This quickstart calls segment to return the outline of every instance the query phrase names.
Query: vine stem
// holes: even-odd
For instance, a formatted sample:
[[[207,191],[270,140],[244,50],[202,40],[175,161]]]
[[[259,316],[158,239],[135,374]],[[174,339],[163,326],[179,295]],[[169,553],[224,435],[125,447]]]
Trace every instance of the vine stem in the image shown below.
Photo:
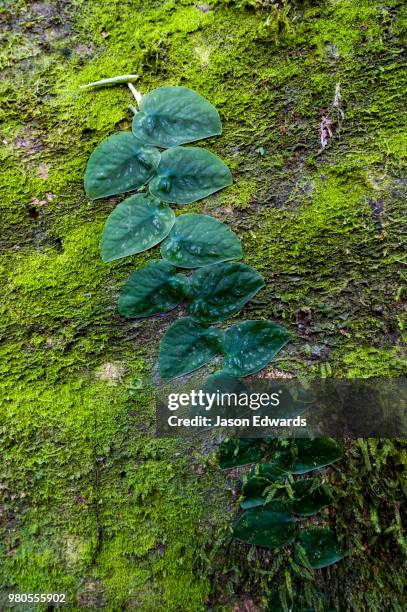
[[[130,74],[131,75],[121,75],[114,77],[103,79],[93,82],[82,85],[79,85],[80,89],[85,89],[95,87],[111,85],[122,84],[127,84],[137,103],[137,108],[133,104],[128,106],[135,115],[138,111],[138,107],[140,103],[142,98],[142,94],[134,87],[132,81],[139,79],[139,76]]]
[[[131,82],[127,82],[127,85],[134,97],[138,106],[140,104],[142,97],[141,93],[137,90]]]
[[[130,88],[131,82],[136,80],[140,77],[138,75],[130,74],[128,75],[122,75],[114,77],[103,79],[83,85],[79,85],[80,89],[84,89],[88,88],[108,85],[121,84],[128,84]]]

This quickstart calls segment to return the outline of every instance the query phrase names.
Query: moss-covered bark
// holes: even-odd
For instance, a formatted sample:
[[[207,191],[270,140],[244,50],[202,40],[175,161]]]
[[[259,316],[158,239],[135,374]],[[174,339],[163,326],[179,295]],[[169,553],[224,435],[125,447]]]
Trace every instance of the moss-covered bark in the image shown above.
[[[70,610],[89,608],[182,611],[214,610],[263,609],[265,595],[283,586],[289,598],[291,577],[298,580],[286,552],[269,558],[255,554],[248,563],[246,548],[226,548],[225,530],[233,512],[235,482],[217,472],[215,461],[185,443],[155,439],[151,376],[160,336],[176,314],[136,323],[119,318],[116,309],[117,292],[130,271],[158,253],[153,251],[122,262],[102,264],[97,246],[104,220],[119,198],[89,203],[82,189],[82,176],[89,153],[104,135],[129,127],[131,95],[126,87],[82,92],[78,85],[106,76],[137,72],[142,92],[163,84],[186,84],[209,98],[221,112],[225,134],[206,145],[224,158],[234,172],[235,186],[187,209],[208,212],[229,223],[244,241],[245,260],[264,273],[268,286],[243,313],[284,322],[297,337],[276,363],[280,370],[319,376],[395,376],[405,373],[402,345],[405,333],[402,305],[405,280],[402,270],[406,185],[405,59],[406,5],[402,0],[327,0],[323,2],[294,2],[276,9],[267,0],[231,2],[81,0],[32,2],[2,0],[4,38],[0,53],[2,76],[2,220],[1,391],[4,402],[0,418],[0,579],[5,607],[8,592],[67,592]],[[400,515],[406,447],[397,440],[352,444],[340,469],[326,473],[338,489],[339,502],[326,518],[354,551],[350,558],[302,583],[327,592],[340,610],[402,610],[404,604]],[[318,128],[323,117],[330,119],[332,135],[321,152]],[[202,560],[204,552],[210,556],[214,575]],[[342,95],[334,105],[335,90]]]

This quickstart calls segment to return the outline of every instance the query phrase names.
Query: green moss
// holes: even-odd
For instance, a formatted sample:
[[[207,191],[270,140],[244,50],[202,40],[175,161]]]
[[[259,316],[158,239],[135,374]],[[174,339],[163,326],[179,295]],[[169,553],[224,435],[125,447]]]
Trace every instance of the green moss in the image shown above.
[[[73,382],[51,386],[37,380],[34,390],[20,385],[19,402],[6,401],[1,436],[3,459],[2,475],[3,509],[9,517],[20,516],[18,532],[10,528],[14,523],[12,517],[7,521],[3,539],[6,555],[1,571],[3,584],[18,584],[19,591],[67,592],[71,607],[92,597],[103,597],[115,609],[133,598],[143,598],[143,585],[148,582],[153,592],[145,595],[167,609],[199,610],[208,589],[207,580],[194,575],[193,567],[201,536],[197,533],[197,524],[203,512],[202,500],[196,497],[197,477],[184,478],[190,467],[180,455],[181,444],[156,441],[153,447],[146,447],[137,429],[153,420],[153,408],[150,392],[143,391],[129,397],[126,382],[109,384],[118,366],[105,364],[98,376],[104,375],[104,380],[77,379]],[[100,585],[95,594],[86,593],[86,585],[93,581]],[[143,362],[136,369],[133,361],[133,373],[143,372]],[[213,480],[209,474],[203,477],[206,487]],[[133,416],[138,406],[143,408],[143,414]],[[18,482],[17,495],[13,485]]]
[[[231,513],[226,481],[195,446],[154,438],[154,406],[151,381],[159,338],[174,315],[141,322],[121,320],[115,307],[119,289],[131,270],[158,254],[158,250],[108,265],[100,263],[98,244],[102,224],[119,198],[89,203],[82,189],[82,173],[92,148],[107,134],[130,127],[132,94],[124,87],[80,91],[79,84],[122,73],[139,73],[141,92],[163,84],[184,84],[198,90],[220,109],[225,133],[204,144],[230,164],[236,181],[233,187],[187,209],[210,213],[229,223],[242,236],[246,260],[266,276],[267,286],[242,314],[284,321],[296,338],[276,362],[277,368],[320,376],[398,376],[405,372],[401,348],[406,326],[401,302],[405,279],[400,268],[403,254],[406,147],[403,53],[406,7],[402,1],[292,2],[290,12],[271,10],[268,2],[219,2],[204,6],[191,1],[133,2],[75,0],[69,3],[8,3],[4,10],[5,42],[0,53],[2,72],[2,231],[1,384],[4,406],[0,418],[2,469],[1,539],[3,600],[9,591],[67,591],[70,609],[92,608],[190,611],[248,606],[248,599],[261,610],[263,593],[275,591],[285,570],[300,580],[288,556],[278,553],[270,561],[260,555],[247,562],[247,551],[236,545],[224,560]],[[341,500],[337,514],[328,518],[346,540],[348,524],[354,524],[355,556],[317,579],[322,590],[331,592],[338,609],[380,610],[402,601],[401,542],[397,513],[405,455],[401,441],[350,445],[342,469],[334,477]],[[321,152],[318,125],[328,113],[334,134]],[[340,110],[332,105],[338,82],[341,93]],[[141,391],[127,391],[135,377],[141,381]],[[213,524],[219,532],[202,551]],[[201,559],[206,554],[212,561],[212,574]]]
[[[370,377],[393,377],[398,375],[402,376],[405,373],[407,362],[403,355],[402,351],[396,348],[388,350],[381,350],[370,347],[368,348],[360,348],[352,351],[345,355],[343,359],[349,377],[358,378],[367,376]]]

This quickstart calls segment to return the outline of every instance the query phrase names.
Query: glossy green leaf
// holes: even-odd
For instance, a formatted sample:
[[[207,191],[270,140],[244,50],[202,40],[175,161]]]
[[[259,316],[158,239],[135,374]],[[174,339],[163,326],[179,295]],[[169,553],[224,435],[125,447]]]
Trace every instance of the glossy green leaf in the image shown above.
[[[233,179],[229,169],[222,160],[203,148],[195,147],[176,147],[167,150],[162,153],[160,162],[157,169],[157,175],[152,180],[149,185],[151,193],[160,200],[171,203],[186,204],[199,200],[233,183]]]
[[[153,175],[160,161],[160,154],[158,149],[141,144],[131,133],[122,131],[112,135],[101,142],[96,148],[89,159],[84,176],[84,184],[86,193],[91,199],[95,199],[123,193],[137,189],[146,183]]]
[[[323,568],[335,563],[342,559],[344,555],[341,551],[335,535],[331,530],[323,528],[310,528],[301,531],[299,535],[300,544],[305,551],[308,561],[312,568],[317,569]]]
[[[170,326],[161,341],[158,359],[160,374],[163,379],[171,379],[191,372],[201,367],[213,359],[216,355],[218,351],[218,335],[222,333],[217,330],[210,330],[188,317],[180,319]]]
[[[115,208],[107,219],[101,238],[100,249],[103,261],[108,262],[139,253],[148,249],[162,241],[169,233],[175,222],[175,214],[167,204],[161,202],[149,194],[137,194],[126,199]]]
[[[264,285],[263,277],[251,267],[241,263],[221,263],[204,267],[195,271],[190,279],[188,290],[188,298],[190,302],[188,310],[190,315],[201,322],[208,323],[225,320],[240,310]],[[234,375],[236,373],[227,371]]]
[[[242,488],[242,494],[245,498],[240,502],[240,506],[244,509],[263,505],[266,499],[265,489],[274,483],[278,483],[284,480],[287,475],[287,471],[281,467],[278,463],[274,463],[270,464],[261,464],[249,473],[245,479]]]
[[[263,278],[253,269],[241,263],[231,264],[227,263],[215,264],[196,270],[191,277],[177,274],[174,266],[165,260],[148,265],[132,275],[124,287],[119,302],[119,310],[121,314],[134,317],[148,316],[146,312],[153,314],[167,311],[185,299],[189,302],[188,312],[196,319],[203,323],[218,321],[225,319],[242,308],[247,301],[263,286]],[[223,352],[223,347],[219,346],[219,352]],[[218,333],[213,329],[212,334]]]
[[[176,222],[167,238],[161,246],[161,255],[174,265],[186,268],[194,268],[230,260],[241,259],[242,255],[242,249],[240,241],[234,233],[226,225],[210,216],[197,214],[185,214],[177,217]]]
[[[336,461],[342,458],[342,452],[340,447],[333,439],[327,438],[316,438],[312,440],[304,438],[305,439],[298,439],[292,442],[294,459],[290,471],[295,474],[303,474],[313,470],[318,469],[331,464]]]
[[[249,391],[243,380],[232,377],[221,371],[217,371],[205,379],[202,388],[202,392],[209,394],[215,394],[216,398],[213,402],[211,409],[212,414],[214,413],[221,418],[230,418],[237,417],[241,412],[241,408],[232,398],[237,397],[244,393],[247,394]],[[222,349],[223,332],[220,330],[216,330],[217,337],[218,341],[217,348],[218,353],[221,353]],[[225,394],[229,394],[229,401],[225,402],[221,400],[217,401],[216,393]],[[207,412],[204,407],[200,407],[193,413],[208,416]]]
[[[269,548],[275,548],[290,544],[294,541],[296,532],[295,523],[292,516],[286,512],[284,506],[278,502],[270,502],[267,508],[261,507],[252,508],[246,511],[239,519],[234,526],[233,533],[234,537],[246,543]]]
[[[219,391],[222,393],[230,393],[239,394],[243,393],[247,394],[251,392],[243,380],[235,377],[232,377],[228,374],[220,370],[207,377],[204,382],[203,387],[204,392],[209,393],[215,393]],[[219,349],[222,350],[223,342],[223,333],[220,337]]]
[[[254,439],[248,438],[236,439],[234,438],[223,441],[219,448],[219,464],[222,469],[228,469],[256,462],[262,458],[267,448],[261,439]]]
[[[292,486],[294,497],[289,503],[292,512],[301,516],[311,516],[317,513],[324,507],[331,503],[332,497],[327,486],[320,484],[317,479],[305,479],[303,480],[297,480]]]
[[[244,510],[264,505],[265,497],[259,493],[257,495],[251,494],[250,497],[244,499],[240,501],[240,507]],[[262,490],[268,485],[263,483]]]
[[[172,147],[216,135],[220,135],[222,131],[220,117],[215,107],[199,94],[190,88],[179,86],[167,86],[158,88],[143,96],[140,103],[140,111],[135,114],[133,121],[133,134],[144,143],[164,148]]]
[[[133,273],[123,287],[119,300],[119,311],[121,315],[129,317],[140,318],[171,310],[177,306],[183,299],[182,277],[176,273],[176,268],[167,262],[160,260],[154,260],[145,266]]]
[[[246,376],[254,373],[264,368],[283,347],[289,341],[290,336],[287,330],[269,321],[255,320],[249,320],[232,326],[225,332],[224,343],[224,350],[226,355],[222,365],[223,370],[235,376]]]

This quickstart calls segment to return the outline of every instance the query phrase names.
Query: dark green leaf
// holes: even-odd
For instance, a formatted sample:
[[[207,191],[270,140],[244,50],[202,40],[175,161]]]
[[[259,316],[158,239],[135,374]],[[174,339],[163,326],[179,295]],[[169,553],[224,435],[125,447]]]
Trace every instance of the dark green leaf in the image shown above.
[[[248,389],[241,379],[233,378],[219,371],[207,377],[206,377],[202,385],[202,391],[207,394],[215,394],[214,398],[218,392],[233,394],[247,393]],[[230,418],[234,408],[233,401],[224,403],[215,399],[211,406],[211,413],[217,412],[215,414],[221,417]],[[207,338],[211,340],[214,347],[218,353],[221,351],[223,334],[221,330],[213,329],[208,329]],[[190,411],[191,416],[208,416],[205,402],[192,407]],[[212,429],[216,425],[208,425],[206,429]],[[212,338],[210,337],[213,332]]]
[[[242,258],[242,250],[240,241],[234,233],[224,224],[210,216],[197,214],[185,214],[177,217],[175,224],[167,238],[161,246],[161,255],[174,265],[187,268],[195,268],[224,261]]]
[[[284,480],[287,474],[287,472],[277,463],[270,464],[261,464],[258,466],[247,475],[242,488],[242,494],[244,495],[244,499],[240,502],[241,508],[249,508],[258,506],[264,504],[266,498],[265,489],[271,485],[271,484],[280,482]]]
[[[319,469],[336,461],[342,457],[342,452],[338,444],[333,439],[327,438],[316,438],[312,440],[303,438],[292,441],[292,449],[295,457],[291,469],[292,473],[297,474],[303,474],[316,469]]]
[[[241,263],[221,263],[204,267],[194,272],[190,280],[188,291],[188,298],[190,302],[188,310],[190,315],[202,322],[207,323],[224,320],[240,310],[264,285],[263,277],[251,267]],[[234,375],[236,373],[228,371]]]
[[[223,402],[221,398],[219,402],[215,399],[211,407],[212,413],[216,411],[216,415],[222,418],[232,418],[239,415],[242,409],[234,401],[234,397],[238,397],[243,393],[248,393],[248,389],[242,379],[238,379],[230,376],[221,371],[218,371],[206,378],[203,384],[202,389],[204,393],[214,394],[214,398],[217,398],[217,393],[224,394],[228,394],[229,401]],[[216,335],[214,339],[218,341],[217,348],[217,352],[221,354],[222,348],[223,333],[219,330],[213,330]],[[206,410],[201,408],[199,413],[207,415]]]
[[[244,499],[240,501],[240,507],[244,510],[264,505],[265,497],[259,494],[257,496],[253,494],[249,497],[245,498]],[[268,485],[264,484],[265,485],[262,487],[262,491]]]
[[[226,355],[222,365],[223,370],[235,376],[246,376],[254,373],[265,367],[290,339],[289,333],[283,328],[269,321],[255,320],[249,320],[232,326],[225,332],[224,343],[224,350]]]
[[[130,197],[119,204],[112,212],[106,222],[101,239],[100,248],[103,261],[107,262],[145,251],[162,241],[169,233],[175,221],[175,215],[169,206],[148,194],[138,194]]]
[[[167,150],[162,153],[156,176],[151,181],[149,186],[151,193],[159,199],[170,203],[187,204],[201,199],[227,186],[232,184],[233,180],[230,171],[223,161],[208,151],[198,147],[176,147]]]
[[[210,330],[189,318],[182,318],[169,327],[160,343],[159,358],[159,364],[160,374],[163,379],[171,379],[191,372],[201,367],[215,357],[218,351],[216,339],[216,330]]]
[[[108,137],[99,144],[90,157],[84,174],[84,183],[86,194],[92,199],[96,199],[135,190],[146,183],[152,176],[160,162],[160,154],[158,150],[152,147],[142,145],[130,132],[119,132]]]
[[[230,439],[223,441],[219,448],[219,464],[222,470],[253,463],[260,460],[263,456],[265,452],[265,446],[263,443],[262,439],[257,439],[243,438],[241,439]]]
[[[131,275],[122,290],[119,300],[119,312],[124,316],[137,318],[150,316],[162,312],[168,311],[176,307],[183,300],[183,290],[182,286],[183,278],[176,274],[176,268],[167,262],[160,260],[156,260],[151,262]]]
[[[295,523],[291,515],[286,512],[283,505],[278,502],[270,502],[267,508],[261,507],[252,508],[246,511],[239,519],[235,525],[233,531],[234,537],[248,544],[271,548],[275,548],[292,543],[295,538]]]
[[[309,562],[312,568],[317,569],[323,568],[335,563],[342,559],[344,555],[341,552],[336,538],[334,534],[331,530],[323,528],[310,528],[300,532],[299,537],[300,542],[306,553]]]
[[[310,516],[315,514],[324,507],[328,505],[332,500],[332,496],[329,492],[327,486],[320,484],[317,479],[305,479],[303,480],[297,480],[292,486],[294,494],[294,499],[290,501],[290,505],[292,512],[301,516]]]
[[[220,117],[215,107],[199,94],[190,88],[179,86],[164,86],[156,89],[142,97],[140,105],[140,112],[136,113],[133,120],[133,134],[144,143],[164,148],[172,147],[212,136],[221,134],[222,131]]]
[[[220,370],[205,378],[203,389],[205,393],[216,393],[218,390],[222,393],[232,393],[237,394],[250,392],[247,386],[243,380],[232,376]],[[223,333],[220,338],[219,353],[222,348]]]
[[[224,263],[207,266],[198,270],[189,278],[180,274],[176,275],[175,267],[163,260],[151,264],[133,274],[125,285],[119,301],[119,311],[125,316],[140,317],[167,311],[179,304],[184,296],[189,302],[189,313],[196,319],[204,323],[222,320],[241,309],[246,302],[255,294],[264,283],[261,276],[254,270],[248,266],[238,263],[234,264]],[[211,334],[216,334],[217,330],[213,330]],[[218,346],[220,353],[223,347]]]

